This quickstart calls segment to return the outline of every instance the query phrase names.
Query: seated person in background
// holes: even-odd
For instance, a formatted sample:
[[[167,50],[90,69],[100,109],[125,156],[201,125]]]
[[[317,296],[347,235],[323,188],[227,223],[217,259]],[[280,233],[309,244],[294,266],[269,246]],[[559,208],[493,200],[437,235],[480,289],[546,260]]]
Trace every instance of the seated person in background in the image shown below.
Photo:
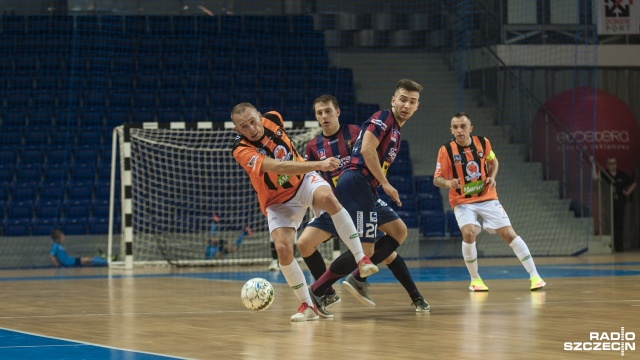
[[[227,241],[218,237],[218,228],[220,220],[219,215],[213,214],[210,230],[211,239],[206,248],[205,255],[205,259],[221,259],[227,254],[232,253],[237,251],[245,237],[253,235],[253,232],[249,226],[244,226],[243,230],[236,239],[235,244],[227,244]]]
[[[109,263],[103,256],[85,257],[70,257],[62,245],[65,239],[64,233],[58,229],[54,229],[51,234],[51,237],[53,241],[49,255],[51,262],[58,267],[72,267],[85,265],[100,266],[105,266]]]

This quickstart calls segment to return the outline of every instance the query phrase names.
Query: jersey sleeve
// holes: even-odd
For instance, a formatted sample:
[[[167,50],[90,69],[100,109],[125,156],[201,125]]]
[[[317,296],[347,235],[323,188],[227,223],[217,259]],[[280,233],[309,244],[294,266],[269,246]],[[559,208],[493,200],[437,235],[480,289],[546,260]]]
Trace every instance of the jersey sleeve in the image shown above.
[[[493,162],[496,158],[495,154],[492,149],[491,143],[490,143],[489,139],[485,138],[485,151],[486,155],[485,160],[486,161],[489,163]]]
[[[450,160],[445,146],[442,146],[439,150],[437,158],[436,168],[434,174],[434,179],[439,177],[443,177],[446,181],[452,178],[452,172]]]
[[[374,118],[372,117],[363,125],[366,131],[371,132],[377,138],[379,142],[384,138],[385,134],[389,131],[389,127],[388,127],[383,120]]]
[[[250,177],[258,177],[263,175],[264,173],[262,170],[262,164],[266,156],[258,152],[254,148],[247,146],[239,146],[233,151],[233,155],[237,162],[240,164]]]
[[[261,116],[271,121],[277,125],[283,128],[284,128],[284,121],[280,113],[279,113],[275,111],[270,111]]]
[[[317,160],[314,158],[314,154],[312,148],[312,143],[316,141],[316,138],[315,138],[310,141],[307,144],[305,148],[305,152],[304,157],[305,161],[312,161]]]

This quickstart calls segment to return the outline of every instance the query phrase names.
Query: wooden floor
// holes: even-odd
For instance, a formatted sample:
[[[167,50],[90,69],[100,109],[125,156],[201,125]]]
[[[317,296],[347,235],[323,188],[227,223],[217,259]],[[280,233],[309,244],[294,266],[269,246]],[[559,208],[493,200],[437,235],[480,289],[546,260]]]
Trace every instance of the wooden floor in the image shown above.
[[[640,252],[613,256],[557,258],[537,258],[538,269],[549,285],[544,291],[529,292],[527,278],[516,259],[480,259],[480,271],[491,291],[487,293],[468,293],[468,275],[460,260],[431,261],[412,264],[411,270],[432,309],[430,314],[416,313],[402,287],[382,271],[372,278],[371,292],[377,304],[376,308],[365,308],[338,285],[343,301],[331,308],[335,319],[292,324],[289,319],[299,304],[279,273],[268,273],[263,269],[234,268],[232,272],[210,269],[189,270],[147,269],[130,272],[97,268],[0,271],[0,322],[5,329],[103,346],[164,355],[169,357],[203,359],[475,359],[606,359],[622,357],[620,349],[603,351],[566,351],[565,343],[591,342],[590,333],[619,333],[624,326],[628,341],[631,333],[640,334]],[[276,289],[276,300],[272,307],[262,313],[244,310],[239,300],[240,287],[244,280],[254,276],[270,278]],[[622,342],[625,358],[640,358],[640,350],[630,349],[640,344],[640,340]],[[56,353],[48,353],[47,358],[56,358]],[[447,281],[448,273],[456,281]]]

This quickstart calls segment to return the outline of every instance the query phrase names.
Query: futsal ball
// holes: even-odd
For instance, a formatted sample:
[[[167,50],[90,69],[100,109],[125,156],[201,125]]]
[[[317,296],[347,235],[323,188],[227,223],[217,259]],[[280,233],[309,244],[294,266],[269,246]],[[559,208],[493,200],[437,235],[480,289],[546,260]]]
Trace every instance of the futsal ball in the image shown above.
[[[243,285],[241,292],[241,300],[243,304],[248,310],[261,311],[265,310],[273,303],[275,296],[274,288],[270,282],[262,278],[252,278]]]

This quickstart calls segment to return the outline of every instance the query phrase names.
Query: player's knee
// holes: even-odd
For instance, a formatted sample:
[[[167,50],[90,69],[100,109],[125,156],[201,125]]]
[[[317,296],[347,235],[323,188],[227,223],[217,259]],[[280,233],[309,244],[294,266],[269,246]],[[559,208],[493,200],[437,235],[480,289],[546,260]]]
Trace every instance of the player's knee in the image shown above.
[[[318,190],[314,195],[314,207],[322,209],[326,211],[330,214],[334,214],[340,210],[341,206],[338,201],[330,190],[326,191],[322,190]]]
[[[298,239],[297,246],[301,256],[303,257],[307,257],[311,255],[315,250],[316,249],[316,245],[314,243],[310,238],[306,237],[302,237]]]

